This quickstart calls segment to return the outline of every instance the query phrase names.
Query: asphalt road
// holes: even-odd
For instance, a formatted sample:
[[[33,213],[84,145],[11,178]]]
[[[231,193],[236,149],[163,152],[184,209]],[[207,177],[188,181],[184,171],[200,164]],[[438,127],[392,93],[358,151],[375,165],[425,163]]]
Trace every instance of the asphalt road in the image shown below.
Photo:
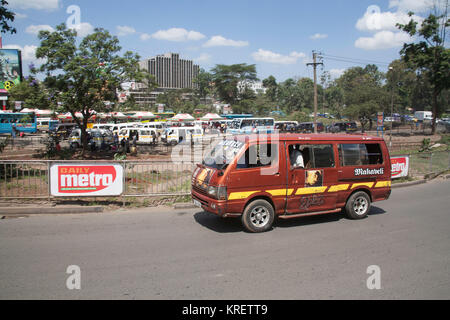
[[[450,181],[445,180],[395,190],[388,201],[375,203],[368,218],[357,221],[349,220],[338,214],[280,221],[272,231],[261,234],[245,233],[238,219],[222,219],[194,209],[175,210],[166,208],[143,209],[108,213],[52,216],[48,215],[17,219],[0,219],[0,299],[261,299],[450,299]],[[81,290],[69,290],[66,286],[68,265],[78,265],[81,271]],[[377,265],[380,269],[381,289],[368,290],[366,283],[368,278],[367,267]]]

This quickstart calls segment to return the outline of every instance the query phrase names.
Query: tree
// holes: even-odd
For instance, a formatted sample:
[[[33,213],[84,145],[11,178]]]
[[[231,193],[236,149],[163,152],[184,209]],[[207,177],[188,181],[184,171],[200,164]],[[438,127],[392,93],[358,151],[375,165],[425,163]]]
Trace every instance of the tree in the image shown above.
[[[7,8],[8,2],[5,0],[0,0],[0,5],[1,3],[0,10],[0,33],[6,33],[8,32],[12,34],[16,33],[17,31],[15,28],[10,25],[10,23],[14,22],[15,17],[15,13],[14,13]]]
[[[49,109],[53,109],[49,94],[43,83],[34,78],[35,77],[30,76],[20,83],[12,87],[8,92],[9,97],[8,101],[12,107],[16,101],[23,101],[22,108],[30,108]]]
[[[450,49],[445,47],[446,31],[450,24],[447,13],[448,7],[448,2],[447,0],[442,14],[436,14],[430,13],[428,17],[422,21],[420,28],[418,28],[418,22],[411,19],[408,24],[397,24],[398,28],[417,38],[419,42],[405,43],[400,53],[405,62],[417,68],[419,72],[429,79],[432,89],[432,110],[433,114],[432,127],[432,133],[436,133],[436,119],[444,109],[444,105],[439,105],[438,98],[441,92],[450,88]],[[414,14],[410,11],[409,15],[410,17]]]
[[[372,120],[375,116],[377,112],[382,110],[383,106],[387,106],[386,99],[386,93],[382,85],[384,78],[384,74],[379,71],[375,65],[368,65],[364,68],[360,67],[354,67],[346,70],[341,77],[335,80],[336,84],[342,89],[344,96],[344,102],[346,106],[344,113],[347,116],[352,119],[359,120],[363,131],[365,130],[365,125],[369,122],[372,127]]]
[[[239,82],[244,83],[250,81],[257,81],[258,79],[256,75],[256,69],[255,65],[248,65],[244,63],[243,64],[225,65],[220,64],[215,66],[212,70],[212,77],[215,89],[220,99],[225,102],[234,105],[240,98],[239,94],[238,85]]]
[[[213,77],[211,73],[207,72],[203,69],[200,69],[198,76],[192,81],[197,85],[195,92],[202,101],[203,98],[203,103],[205,103],[206,99],[206,97],[212,93],[212,85]]]
[[[121,49],[118,38],[103,29],[96,28],[93,33],[87,36],[78,44],[76,40],[76,31],[67,28],[64,23],[57,26],[55,32],[40,31],[39,35],[40,45],[36,51],[36,57],[46,60],[38,70],[46,75],[44,82],[50,93],[50,97],[55,105],[59,106],[57,111],[70,112],[73,118],[81,129],[83,149],[83,154],[87,147],[87,139],[86,130],[89,118],[93,115],[94,111],[98,112],[107,111],[106,101],[117,101],[116,90],[122,82],[131,81],[141,81],[144,77],[144,73],[140,71],[138,66],[139,56],[128,51],[122,56],[118,54]],[[76,111],[83,115],[81,120],[75,116]]]
[[[264,79],[262,83],[265,88],[267,89],[266,91],[266,95],[269,99],[271,102],[275,102],[277,98],[278,94],[278,86],[275,77],[272,76],[272,75],[265,79]]]

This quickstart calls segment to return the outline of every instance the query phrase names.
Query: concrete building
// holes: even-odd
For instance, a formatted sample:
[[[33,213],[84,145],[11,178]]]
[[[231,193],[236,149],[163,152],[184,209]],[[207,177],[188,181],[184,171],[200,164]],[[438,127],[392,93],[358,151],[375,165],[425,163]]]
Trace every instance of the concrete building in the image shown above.
[[[173,53],[166,53],[168,54],[160,55],[144,60],[139,63],[141,69],[147,70],[150,74],[154,75],[159,87],[163,89],[178,89],[189,88],[193,89],[197,87],[193,80],[199,75],[199,66],[194,64],[192,60],[180,59],[179,54]]]
[[[179,54],[175,53],[167,53],[163,55],[158,55],[154,57],[140,61],[139,66],[142,70],[146,70],[155,77],[155,80],[158,84],[158,88],[150,92],[147,91],[145,83],[136,83],[119,93],[119,97],[126,100],[131,94],[138,105],[154,105],[159,94],[166,92],[170,90],[184,89],[188,88],[193,89],[197,88],[197,84],[195,84],[194,80],[198,75],[200,70],[199,66],[194,64],[192,60],[180,59]]]

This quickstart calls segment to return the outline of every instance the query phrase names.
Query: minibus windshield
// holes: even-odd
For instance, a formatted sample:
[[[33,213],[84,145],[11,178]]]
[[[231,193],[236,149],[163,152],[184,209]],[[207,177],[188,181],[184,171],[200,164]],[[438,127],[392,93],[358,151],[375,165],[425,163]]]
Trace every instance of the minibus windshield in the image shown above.
[[[203,160],[202,164],[211,167],[222,170],[228,166],[243,147],[244,143],[239,141],[229,140],[225,140],[219,142]]]

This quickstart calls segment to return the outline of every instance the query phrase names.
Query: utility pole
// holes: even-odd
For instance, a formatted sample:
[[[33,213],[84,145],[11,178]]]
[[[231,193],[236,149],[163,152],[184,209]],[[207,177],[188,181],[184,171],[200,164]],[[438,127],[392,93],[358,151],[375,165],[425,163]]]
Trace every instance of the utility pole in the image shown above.
[[[314,75],[314,133],[317,133],[317,111],[318,105],[317,86],[317,72],[316,74],[317,65],[323,65],[323,63],[321,62],[317,62],[317,52],[313,51],[313,63],[307,63],[307,66],[313,65]]]

